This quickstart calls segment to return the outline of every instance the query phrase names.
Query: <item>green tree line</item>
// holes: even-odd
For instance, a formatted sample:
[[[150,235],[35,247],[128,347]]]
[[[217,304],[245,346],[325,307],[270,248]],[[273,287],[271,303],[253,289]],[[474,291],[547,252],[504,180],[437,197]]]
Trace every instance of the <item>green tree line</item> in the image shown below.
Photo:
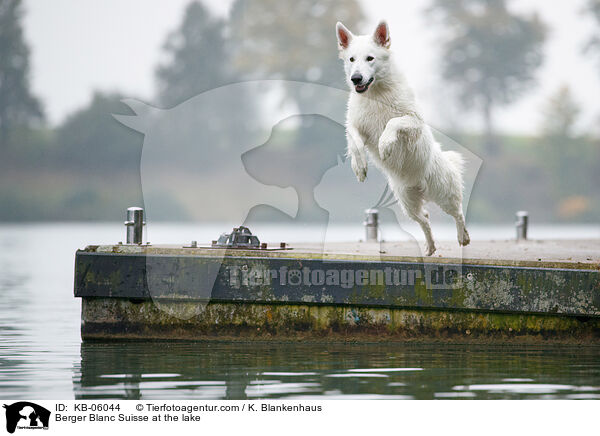
[[[462,131],[444,132],[483,157],[484,163],[471,198],[468,219],[479,222],[508,222],[516,209],[527,209],[541,221],[598,222],[600,218],[600,196],[596,188],[600,180],[600,143],[597,137],[579,132],[576,127],[580,110],[570,88],[577,84],[564,84],[540,109],[544,117],[536,136],[512,136],[496,130],[495,114],[500,107],[509,106],[533,90],[544,59],[544,47],[551,29],[535,14],[515,13],[510,0],[432,0],[423,13],[436,28],[439,39],[440,80],[447,84],[458,107],[479,115],[483,128],[481,134],[468,134]],[[124,93],[94,92],[86,106],[75,111],[56,127],[46,125],[42,102],[31,92],[29,50],[23,38],[23,8],[21,0],[0,1],[0,221],[120,219],[125,206],[142,202],[139,168],[143,136],[116,122],[111,114],[133,114],[122,102]],[[227,17],[217,17],[201,2],[191,2],[185,9],[179,26],[166,37],[163,47],[164,61],[155,67],[156,94],[151,104],[167,109],[210,89],[244,80],[275,78],[305,81],[344,88],[343,71],[336,52],[334,26],[339,19],[355,30],[368,23],[358,0],[302,0],[296,1],[235,0]],[[584,14],[596,21],[595,32],[582,45],[582,56],[600,60],[600,0],[589,0]],[[282,104],[294,104],[301,109],[309,95],[298,95],[284,88]],[[297,130],[309,140],[321,136],[301,126]],[[248,96],[239,96],[238,105]]]

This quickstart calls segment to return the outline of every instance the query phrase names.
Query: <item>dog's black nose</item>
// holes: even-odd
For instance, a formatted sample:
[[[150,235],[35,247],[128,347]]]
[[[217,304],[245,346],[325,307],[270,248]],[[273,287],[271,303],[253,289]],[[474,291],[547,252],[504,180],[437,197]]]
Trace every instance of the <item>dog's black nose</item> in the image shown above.
[[[360,85],[363,79],[362,75],[358,73],[354,73],[351,77],[351,80],[354,85]]]

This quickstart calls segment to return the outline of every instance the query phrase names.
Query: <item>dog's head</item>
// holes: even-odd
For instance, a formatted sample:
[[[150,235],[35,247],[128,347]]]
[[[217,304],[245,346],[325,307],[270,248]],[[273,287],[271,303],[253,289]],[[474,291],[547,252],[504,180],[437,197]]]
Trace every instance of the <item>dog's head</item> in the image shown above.
[[[372,35],[353,35],[340,21],[336,25],[336,32],[339,45],[339,55],[344,62],[347,84],[358,93],[364,93],[373,85],[387,76],[389,68],[390,44],[389,30],[386,22],[382,21],[378,25]]]

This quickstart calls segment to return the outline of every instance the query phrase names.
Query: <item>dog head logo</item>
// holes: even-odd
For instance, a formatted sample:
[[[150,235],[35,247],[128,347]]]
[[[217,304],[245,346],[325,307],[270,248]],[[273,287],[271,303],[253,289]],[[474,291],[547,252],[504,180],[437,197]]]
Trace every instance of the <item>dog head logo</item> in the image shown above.
[[[14,433],[17,428],[22,429],[48,429],[50,416],[51,412],[45,408],[34,403],[28,402],[17,402],[10,405],[4,405],[6,417],[6,428],[9,433]]]
[[[217,221],[224,224],[215,232],[214,239],[223,231],[241,224],[251,227],[257,218],[266,214],[286,220],[288,224],[301,221],[308,215],[324,211],[315,205],[313,191],[326,171],[337,164],[336,156],[344,156],[345,141],[343,128],[347,91],[320,85],[288,81],[270,80],[232,84],[200,94],[170,109],[159,109],[134,100],[124,101],[135,112],[134,116],[115,115],[116,119],[125,125],[144,134],[140,171],[144,203],[148,220],[191,221],[204,224]],[[181,319],[188,319],[203,312],[205,305],[200,303],[190,312],[180,312],[172,305],[160,305],[161,298],[176,292],[193,292],[196,301],[208,302],[225,253],[215,249],[213,260],[199,278],[197,274],[191,274],[185,283],[178,283],[176,271],[170,271],[160,257],[147,256],[146,261],[146,280],[149,292],[158,307]],[[294,94],[313,96],[301,111],[296,107],[264,107],[270,103],[260,96],[277,94],[283,86]],[[291,142],[280,140],[297,127],[295,121],[305,136],[304,147],[285,148]],[[315,133],[333,130],[339,140],[333,153],[327,152],[334,142]],[[327,226],[327,213],[321,213],[323,225]],[[312,240],[318,241],[323,237],[320,231]]]

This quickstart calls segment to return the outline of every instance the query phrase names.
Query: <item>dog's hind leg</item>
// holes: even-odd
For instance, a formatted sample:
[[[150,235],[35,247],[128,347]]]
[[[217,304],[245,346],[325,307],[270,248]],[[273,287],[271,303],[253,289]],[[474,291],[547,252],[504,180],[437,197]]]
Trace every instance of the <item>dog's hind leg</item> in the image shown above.
[[[419,224],[424,233],[427,244],[426,256],[431,256],[436,250],[435,244],[430,225],[428,212],[424,208],[425,200],[424,193],[424,189],[418,186],[416,187],[403,188],[395,191],[397,193],[398,199],[408,216]]]
[[[440,206],[444,212],[451,216],[455,219],[457,232],[457,238],[460,245],[465,246],[470,243],[470,237],[466,227],[462,206],[459,199],[457,204],[447,204],[442,203]]]
[[[470,237],[468,231],[467,231],[463,211],[461,206],[460,209],[456,214],[452,215],[455,220],[456,224],[457,232],[457,238],[460,245],[465,246],[470,243]]]
[[[462,173],[464,165],[463,157],[459,153],[452,151],[447,151],[442,153],[444,164],[440,166],[445,174],[443,178],[446,183],[431,187],[429,191],[433,196],[432,200],[436,202],[444,212],[451,216],[455,219],[457,231],[457,238],[460,245],[464,246],[470,244],[470,237],[466,228],[462,205],[462,192],[463,182]]]

